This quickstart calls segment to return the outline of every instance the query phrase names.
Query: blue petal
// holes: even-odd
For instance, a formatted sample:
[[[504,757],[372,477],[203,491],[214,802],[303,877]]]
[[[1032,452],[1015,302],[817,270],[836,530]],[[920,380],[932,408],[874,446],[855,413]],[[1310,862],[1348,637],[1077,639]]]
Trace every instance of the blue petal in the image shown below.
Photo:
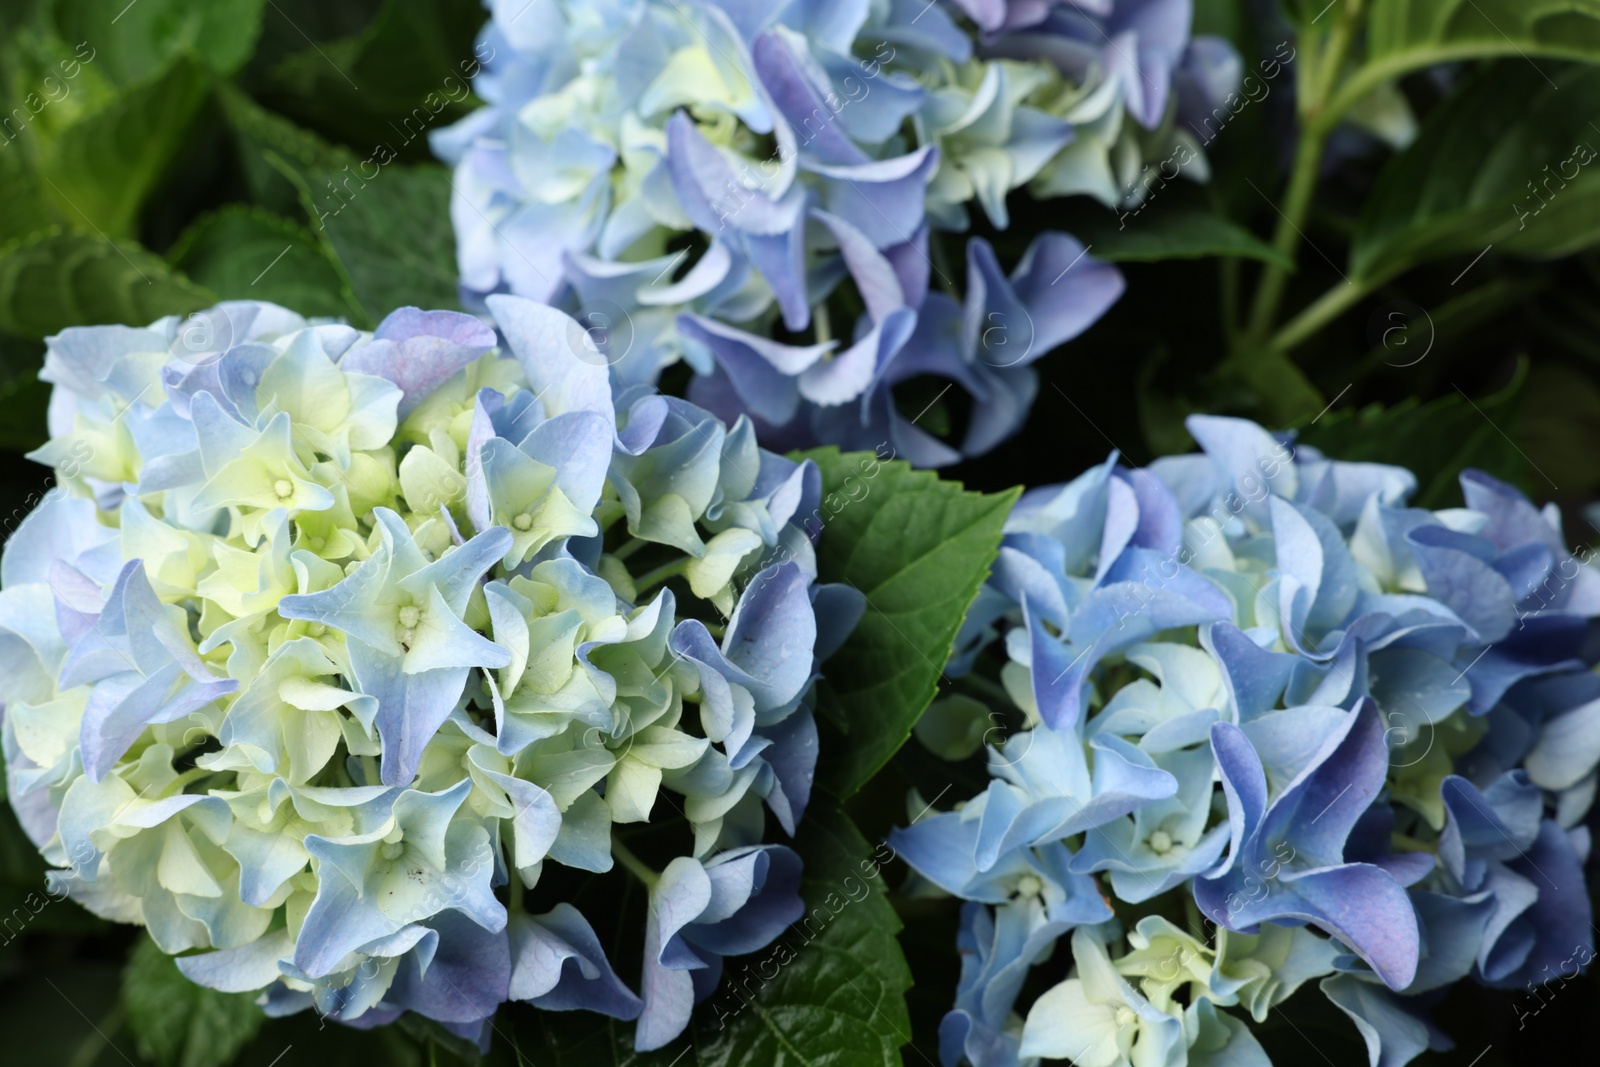
[[[626,1021],[637,1018],[644,1004],[615,974],[592,927],[576,908],[564,902],[542,915],[513,917],[510,928],[513,968],[509,988],[509,999],[530,1001],[537,1007],[549,1011],[590,1010]]]
[[[398,413],[402,419],[446,381],[470,363],[491,351],[497,343],[493,330],[471,315],[448,311],[423,311],[412,306],[392,312],[377,326],[373,342],[353,348],[339,361],[342,370],[376,375],[392,382],[404,391]]]
[[[439,1021],[449,1023],[475,1023],[490,1018],[507,997],[511,971],[509,944],[505,931],[490,932],[456,911],[443,911],[425,922],[440,934],[437,949],[424,971],[414,954],[403,958],[386,998],[395,1005]]]
[[[702,864],[690,858],[681,856],[669,863],[650,893],[641,988],[643,1007],[639,1016],[634,1041],[635,1051],[649,1051],[663,1046],[681,1034],[688,1023],[695,999],[694,983],[687,970],[708,965],[687,948],[673,945],[682,929],[704,912],[712,900],[712,884]]]
[[[615,417],[606,359],[598,352],[587,329],[563,313],[542,303],[507,295],[488,296],[487,303],[512,353],[521,364],[534,394],[542,400],[548,413],[558,414],[570,411],[591,411],[614,423]]]
[[[1367,1047],[1370,1067],[1402,1067],[1430,1047],[1430,1031],[1427,1024],[1402,1008],[1399,1002],[1385,990],[1351,975],[1336,975],[1321,981],[1320,987],[1327,997],[1356,1024]]]
[[[817,624],[808,593],[810,583],[795,563],[787,562],[762,571],[752,579],[731,616],[723,646],[728,659],[755,681],[750,688],[760,710],[780,708],[797,698],[810,679]]]

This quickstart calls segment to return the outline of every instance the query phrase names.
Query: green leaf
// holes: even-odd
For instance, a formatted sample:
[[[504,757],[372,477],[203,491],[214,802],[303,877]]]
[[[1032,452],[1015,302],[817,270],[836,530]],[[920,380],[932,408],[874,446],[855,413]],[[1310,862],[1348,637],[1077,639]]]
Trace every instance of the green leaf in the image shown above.
[[[841,799],[852,795],[899,749],[934,696],[959,627],[998,553],[1003,524],[1020,490],[983,495],[899,461],[883,463],[871,453],[843,453],[829,447],[803,454],[822,468],[824,496],[818,512],[804,520],[812,531],[823,524],[817,552],[820,580],[850,583],[867,597],[866,615],[843,648],[824,664],[819,703],[833,729],[825,731],[817,781]]]
[[[1517,58],[1530,66],[1536,56],[1593,61],[1600,58],[1600,0],[1373,0],[1367,18],[1366,48],[1367,62],[1340,90],[1328,110],[1330,118],[1339,115],[1380,84],[1421,68],[1464,59],[1504,56]]]
[[[40,338],[74,325],[113,324],[143,325],[169,314],[185,314],[216,304],[215,296],[169,268],[162,259],[131,243],[114,243],[90,236],[53,231],[0,250],[0,330],[30,338]]]
[[[172,959],[147,938],[140,938],[124,971],[122,997],[139,1055],[164,1067],[219,1067],[230,1062],[258,1031],[264,1019],[251,994],[225,994],[196,985],[183,976]]]
[[[331,41],[362,34],[383,8],[385,0],[343,0],[339,3],[329,3],[325,0],[272,0],[272,6],[263,21],[261,37],[244,77],[255,87],[288,56],[307,50],[310,42],[325,47]]]
[[[1531,480],[1540,499],[1556,492],[1551,486],[1558,483],[1564,499],[1594,501],[1600,478],[1594,459],[1600,452],[1600,389],[1591,375],[1563,363],[1542,361],[1531,366],[1524,408],[1538,412],[1540,417],[1524,420],[1518,440],[1535,472]],[[1580,516],[1577,527],[1584,541],[1589,531]]]
[[[1211,0],[1196,6],[1193,15],[1192,31],[1194,35],[1212,35],[1226,38],[1238,46],[1250,31],[1253,20],[1243,0]]]
[[[349,279],[354,298],[374,323],[398,307],[412,305],[428,309],[451,309],[459,306],[454,236],[449,211],[451,184],[448,168],[436,165],[409,167],[393,164],[367,172],[361,168],[298,171],[280,158],[276,161],[281,171],[296,183],[313,228]]]
[[[1322,394],[1286,353],[1269,348],[1241,349],[1220,364],[1212,376],[1211,391],[1214,396],[1227,398],[1227,408],[1244,413],[1264,425],[1279,426],[1292,424],[1319,411],[1324,405]],[[1201,410],[1212,405],[1202,403]]]
[[[469,111],[470,80],[480,67],[474,56],[474,40],[486,17],[481,0],[390,0],[362,34],[313,46],[286,58],[274,71],[266,97],[272,107],[323,133],[356,146],[365,157],[381,143],[403,159],[430,159],[425,133],[449,124]]]
[[[243,144],[262,152],[270,150],[301,167],[337,168],[357,161],[357,156],[344,147],[335,145],[258,104],[247,95],[232,85],[225,84],[218,87],[218,99],[228,122]]]
[[[1411,72],[1445,63],[1497,57],[1515,58],[1542,74],[1547,73],[1535,60],[1563,59],[1593,62],[1600,58],[1600,0],[1374,0],[1366,16],[1366,60],[1336,91],[1318,119],[1324,129],[1331,129],[1353,107],[1379,87]]]
[[[70,227],[112,238],[132,236],[147,197],[155,190],[186,141],[190,126],[210,90],[210,75],[190,61],[181,61],[158,81],[126,94],[60,131],[59,136],[37,140],[37,160],[43,186],[56,204],[58,214]]]
[[[1510,384],[1489,397],[1471,398],[1460,392],[1423,404],[1413,397],[1387,408],[1375,404],[1358,410],[1350,409],[1331,411],[1300,432],[1300,440],[1339,460],[1378,462],[1404,466],[1416,473],[1419,487],[1411,505],[1431,509],[1460,506],[1459,474],[1467,468],[1477,468],[1529,490],[1545,487],[1530,484],[1528,461],[1516,444],[1527,376],[1527,362],[1522,362]]]
[[[52,225],[57,219],[46,201],[40,184],[29,168],[25,166],[18,149],[7,144],[0,144],[0,203],[6,206],[0,213],[0,246],[17,239],[29,236]]]
[[[806,864],[801,888],[808,914],[766,948],[746,958],[727,960],[720,989],[696,1011],[689,1033],[658,1052],[639,1054],[632,1051],[633,1026],[579,1013],[540,1013],[540,1043],[521,1041],[523,1056],[542,1067],[592,1067],[599,1063],[628,1067],[739,1067],[751,1064],[797,1067],[899,1067],[898,1049],[909,1039],[910,1025],[904,997],[913,980],[895,936],[902,924],[888,900],[880,868],[894,857],[886,844],[873,847],[847,817],[835,811],[813,810],[806,817],[794,845]]]
[[[88,41],[97,49],[96,62],[102,63],[114,80],[123,85],[138,85],[163,73],[181,56],[190,57],[227,76],[247,63],[259,35],[265,0],[136,0],[55,0],[55,17],[62,34],[71,41]]]
[[[217,95],[224,115],[233,133],[252,199],[268,209],[285,213],[298,213],[301,207],[298,187],[268,160],[269,152],[299,168],[338,169],[358,162],[357,157],[259,105],[232,85],[222,84]]]
[[[11,137],[26,129],[33,135],[49,139],[87,115],[114,102],[121,91],[110,78],[104,64],[96,62],[99,54],[92,43],[83,39],[69,44],[42,12],[0,35],[0,73],[7,96],[4,133]]]
[[[308,316],[348,317],[354,312],[342,276],[315,238],[302,227],[253,206],[231,205],[198,219],[178,240],[168,257],[173,266],[223,299],[268,300]]]
[[[1293,261],[1234,222],[1203,210],[1185,209],[1163,210],[1160,202],[1148,204],[1148,213],[1141,211],[1122,213],[1115,221],[1103,217],[1088,225],[1075,227],[1074,234],[1090,247],[1095,257],[1112,262],[1231,257],[1254,259],[1294,269]]]
[[[1552,81],[1523,61],[1497,65],[1430,114],[1416,142],[1387,163],[1364,207],[1352,244],[1351,269],[1357,280],[1371,285],[1429,259],[1483,251],[1492,244],[1499,252],[1535,257],[1565,256],[1600,242],[1600,131],[1589,123],[1600,111],[1600,67],[1550,70]]]

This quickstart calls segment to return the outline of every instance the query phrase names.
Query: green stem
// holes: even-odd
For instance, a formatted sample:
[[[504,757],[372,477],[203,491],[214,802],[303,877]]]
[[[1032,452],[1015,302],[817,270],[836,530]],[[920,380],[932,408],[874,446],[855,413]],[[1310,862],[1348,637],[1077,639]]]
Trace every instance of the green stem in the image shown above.
[[[161,791],[161,796],[166,797],[181,794],[189,783],[211,776],[219,772],[203,767],[194,767],[181,773]]]
[[[1205,935],[1201,914],[1191,894],[1184,894],[1183,899],[1185,918],[1190,933],[1214,951],[1220,947],[1210,938]]]
[[[101,1021],[97,1028],[81,1042],[65,1067],[91,1067],[99,1058],[105,1046],[111,1043],[111,1037],[121,1029],[124,1019],[124,1010],[120,1000]]]
[[[521,876],[518,872],[512,870],[509,882],[509,910],[514,914],[522,912],[525,889]]]
[[[1236,257],[1224,257],[1219,262],[1219,281],[1222,323],[1224,337],[1230,351],[1236,349],[1240,330],[1240,260]],[[1220,190],[1214,184],[1208,187],[1209,200],[1213,210],[1218,216],[1227,217],[1230,213],[1227,203]]]
[[[1302,107],[1303,119],[1309,127],[1316,128],[1324,135],[1338,122],[1338,116],[1329,117],[1327,104],[1334,95],[1343,70],[1344,63],[1361,22],[1361,0],[1348,0],[1329,37],[1327,49],[1319,61],[1317,73],[1321,75],[1308,105]]]
[[[648,544],[653,543],[634,537],[620,546],[611,553],[616,559],[624,561]]]
[[[938,231],[930,231],[928,243],[932,266],[942,288],[952,297],[960,301],[961,295],[951,274],[947,255]]]
[[[611,845],[613,857],[627,870],[631,873],[648,889],[653,889],[659,879],[659,875],[629,850],[620,840],[613,836]]]
[[[1236,257],[1223,258],[1220,264],[1220,280],[1224,333],[1229,349],[1236,348],[1239,338],[1240,260]]]
[[[1000,701],[1002,706],[1009,707],[1015,705],[1009,693],[1003,685],[974,672],[964,676],[959,680],[960,684],[976,689],[992,700]]]
[[[1297,149],[1289,183],[1273,242],[1274,248],[1292,261],[1302,234],[1302,227],[1311,204],[1324,143],[1323,135],[1304,128]],[[1266,266],[1256,294],[1247,328],[1247,338],[1259,343],[1269,334],[1287,285],[1290,269],[1275,263]]]
[[[1482,60],[1505,55],[1516,56],[1521,51],[1507,38],[1506,47],[1496,48],[1481,39],[1469,38],[1456,45],[1432,47],[1424,50],[1402,50],[1375,61],[1368,61],[1354,71],[1332,96],[1322,114],[1323,120],[1331,126],[1335,124],[1359,102],[1388,82],[1395,81],[1421,68],[1471,60]]]
[[[813,310],[813,323],[816,344],[826,344],[833,339],[831,328],[831,319],[826,303],[820,303]]]
[[[684,572],[690,561],[687,557],[671,563],[662,565],[638,578],[635,583],[636,590],[641,594],[648,589]]]
[[[1371,286],[1347,280],[1335,286],[1273,335],[1269,347],[1280,352],[1287,352],[1302,343],[1318,330],[1347,310],[1371,291]]]
[[[1327,45],[1319,57],[1309,45],[1299,80],[1301,133],[1272,245],[1286,258],[1293,261],[1313,199],[1327,136],[1336,120],[1331,120],[1324,108],[1340,76],[1359,21],[1360,0],[1349,0],[1346,10],[1329,34]],[[1246,337],[1258,344],[1266,340],[1277,316],[1291,270],[1275,263],[1266,268],[1255,297]]]
[[[1423,852],[1438,854],[1438,842],[1429,843],[1412,836],[1393,832],[1391,836],[1391,842],[1394,847],[1402,848],[1408,851]]]

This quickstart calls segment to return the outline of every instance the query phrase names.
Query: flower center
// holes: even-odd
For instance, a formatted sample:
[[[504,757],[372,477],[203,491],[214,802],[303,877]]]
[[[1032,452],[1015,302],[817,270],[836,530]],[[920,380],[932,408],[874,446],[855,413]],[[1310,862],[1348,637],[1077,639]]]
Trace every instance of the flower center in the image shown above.
[[[405,851],[402,842],[396,841],[383,844],[381,851],[382,857],[386,860],[393,860],[399,857]]]
[[[533,518],[531,514],[525,512],[516,516],[512,521],[512,525],[519,531],[525,532],[530,530],[533,525]]]
[[[306,629],[307,635],[314,638],[319,638],[323,636],[327,633],[327,628],[324,624],[317,622],[313,622],[308,625]]]
[[[1149,836],[1149,848],[1158,854],[1166,854],[1173,846],[1173,841],[1171,837],[1166,831],[1158,829]]]
[[[1043,884],[1039,878],[1032,874],[1024,874],[1017,882],[1016,890],[1018,895],[1024,897],[1033,897],[1038,895],[1042,892]]]
[[[1135,1012],[1130,1008],[1125,1005],[1117,1008],[1115,1014],[1115,1022],[1119,1029],[1132,1025],[1135,1021],[1137,1017]]]
[[[287,499],[293,495],[294,489],[293,485],[288,479],[279,479],[274,482],[273,487],[274,492],[279,499]]]
[[[399,609],[398,617],[399,623],[404,629],[413,630],[419,624],[421,617],[421,611],[414,605],[407,605]]]

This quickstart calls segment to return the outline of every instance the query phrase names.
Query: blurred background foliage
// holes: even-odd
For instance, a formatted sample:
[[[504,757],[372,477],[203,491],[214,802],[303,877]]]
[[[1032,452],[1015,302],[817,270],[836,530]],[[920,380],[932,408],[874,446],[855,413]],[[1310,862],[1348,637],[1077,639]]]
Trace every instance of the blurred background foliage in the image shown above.
[[[45,388],[34,380],[44,337],[70,325],[144,321],[201,309],[221,299],[265,299],[311,315],[343,316],[367,328],[394,306],[455,304],[448,173],[430,159],[426,134],[467,112],[475,36],[484,16],[478,0],[137,0],[6,0],[0,7],[0,82],[7,111],[0,119],[0,264],[0,443],[22,451],[42,440]]]
[[[1458,470],[1480,466],[1561,507],[1574,545],[1600,538],[1582,513],[1600,487],[1600,166],[1564,177],[1580,146],[1600,146],[1600,2],[1573,0],[1558,19],[1528,0],[1368,0],[1376,28],[1330,102],[1348,120],[1328,130],[1310,201],[1287,255],[1272,243],[1290,205],[1304,60],[1254,90],[1207,146],[1212,182],[1165,186],[1130,218],[1084,201],[1012,201],[1013,229],[985,235],[1011,260],[1042,225],[1074,232],[1127,273],[1128,293],[1091,332],[1040,362],[1041,390],[1026,431],[990,455],[946,473],[981,491],[1062,481],[1117,448],[1134,464],[1190,446],[1182,418],[1196,410],[1250,416],[1345,458],[1405,464],[1418,472],[1422,507],[1459,504]],[[45,337],[73,324],[144,323],[230,299],[262,299],[369,327],[393,306],[456,307],[449,171],[431,160],[425,135],[472,109],[466,90],[483,9],[475,0],[0,0],[0,445],[7,534],[51,484],[21,453],[42,442],[48,389],[36,380]],[[48,1064],[266,1065],[365,1056],[402,1067],[468,1058],[446,1035],[395,1029],[368,1035],[308,1018],[262,1022],[250,1003],[189,987],[136,929],[109,925],[45,894],[42,863],[6,808],[0,811],[0,1013],[9,1061]],[[1587,979],[1558,989],[1534,1021],[1521,1000],[1462,984],[1441,1011],[1460,1046],[1430,1062],[1490,1065],[1554,1060],[1593,1015],[1597,986]],[[936,1026],[955,985],[954,904],[898,901],[915,984],[908,1063],[935,1060]],[[1260,59],[1327,44],[1319,0],[1196,0],[1196,31],[1228,35],[1254,72]],[[1318,997],[1302,997],[1263,1038],[1278,1063],[1363,1061],[1358,1035]],[[950,779],[910,745],[850,806],[870,841],[901,820],[908,785],[931,797]],[[569,1062],[530,1036],[528,1016],[502,1012],[493,1063]],[[1276,273],[1284,311],[1263,317],[1245,301]],[[958,433],[966,412],[939,401],[924,418]],[[942,383],[905,397],[919,409]]]

